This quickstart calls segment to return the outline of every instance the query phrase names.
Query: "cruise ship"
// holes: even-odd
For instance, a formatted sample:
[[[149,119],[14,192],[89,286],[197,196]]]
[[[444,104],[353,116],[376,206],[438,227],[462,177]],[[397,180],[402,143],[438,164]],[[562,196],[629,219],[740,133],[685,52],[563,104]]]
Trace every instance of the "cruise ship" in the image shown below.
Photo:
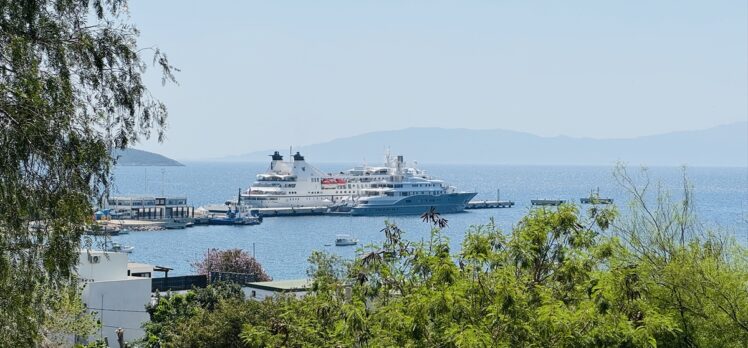
[[[433,206],[441,213],[462,211],[467,203],[476,193],[457,193],[454,187],[448,186],[442,181],[432,179],[425,171],[412,167],[407,167],[402,156],[393,157],[386,155],[385,166],[360,166],[335,174],[323,172],[305,161],[304,157],[298,152],[292,156],[291,161],[285,161],[282,155],[277,151],[272,154],[270,166],[267,171],[256,176],[256,181],[240,195],[241,203],[255,208],[277,208],[322,206],[326,207],[345,205],[349,207],[353,215],[387,215],[423,213]]]
[[[240,195],[242,204],[258,208],[318,207],[325,207],[344,202],[349,202],[360,195],[361,190],[371,188],[374,182],[389,180],[391,170],[387,167],[372,167],[366,166],[354,168],[337,174],[325,173],[305,161],[304,157],[298,152],[292,156],[291,161],[284,161],[283,156],[277,150],[271,156],[270,168],[265,172],[257,175],[254,183]]]

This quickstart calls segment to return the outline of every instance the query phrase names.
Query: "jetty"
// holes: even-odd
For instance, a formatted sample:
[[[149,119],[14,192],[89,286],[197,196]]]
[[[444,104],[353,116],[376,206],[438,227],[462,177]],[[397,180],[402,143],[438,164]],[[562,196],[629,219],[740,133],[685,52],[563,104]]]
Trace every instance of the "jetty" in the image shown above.
[[[250,208],[251,214],[258,217],[270,217],[295,216],[324,215],[328,213],[329,207],[319,206],[311,206],[307,207],[286,207],[264,208]],[[225,214],[229,211],[231,204],[210,204],[203,207],[209,214]]]
[[[324,215],[328,213],[328,207],[289,207],[287,208],[254,208],[258,211],[258,215],[262,217],[292,216]]]
[[[609,198],[587,197],[589,198],[580,198],[580,203],[583,204],[612,204],[614,199],[610,198]]]
[[[507,208],[511,208],[516,204],[512,201],[492,200],[484,200],[482,201],[471,201],[467,203],[465,209],[488,209]]]
[[[536,200],[531,200],[531,205],[536,206],[558,206],[566,202],[565,200],[555,199],[534,199]]]

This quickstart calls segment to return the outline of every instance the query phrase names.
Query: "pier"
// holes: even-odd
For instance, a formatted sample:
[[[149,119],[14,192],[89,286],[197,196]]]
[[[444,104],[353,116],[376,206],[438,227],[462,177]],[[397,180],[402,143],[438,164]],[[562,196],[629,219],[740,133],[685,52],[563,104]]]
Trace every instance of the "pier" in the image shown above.
[[[287,208],[255,208],[252,210],[257,210],[259,216],[264,217],[291,216],[325,215],[328,211],[328,207],[291,207]]]
[[[535,200],[531,200],[531,205],[536,206],[557,206],[562,204],[566,202],[565,200],[544,199],[537,199]]]
[[[510,208],[516,204],[512,201],[490,200],[486,200],[482,201],[471,201],[467,203],[465,209],[489,209],[506,208]]]
[[[312,206],[308,207],[288,207],[266,208],[250,208],[252,214],[261,217],[299,216],[318,215],[324,215],[328,213],[328,207],[316,206]],[[226,214],[229,209],[230,205],[222,204],[210,204],[203,207],[210,214]]]
[[[609,198],[590,197],[588,198],[580,198],[580,203],[583,204],[611,204],[613,203],[613,199]]]

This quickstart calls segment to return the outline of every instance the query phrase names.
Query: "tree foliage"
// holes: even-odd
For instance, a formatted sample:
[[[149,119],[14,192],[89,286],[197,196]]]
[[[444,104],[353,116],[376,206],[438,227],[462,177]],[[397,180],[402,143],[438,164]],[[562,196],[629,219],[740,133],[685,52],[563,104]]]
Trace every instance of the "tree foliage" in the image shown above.
[[[141,78],[147,66],[142,55],[146,52],[153,53],[154,64],[162,68],[164,80],[173,80],[172,68],[163,54],[157,50],[142,50],[137,45],[138,30],[128,23],[126,0],[0,0],[0,309],[0,346],[32,346],[37,342],[51,304],[45,293],[59,291],[76,283],[72,271],[78,260],[78,249],[84,224],[90,217],[92,200],[102,197],[108,186],[112,160],[111,149],[125,147],[155,130],[162,140],[167,113],[166,107],[150,95]]]
[[[251,315],[250,302],[243,301],[244,295],[241,289],[238,285],[227,283],[216,283],[200,289],[195,289],[185,294],[171,294],[157,297],[154,305],[147,308],[151,320],[143,326],[147,334],[143,341],[146,347],[178,347],[189,346],[193,347],[234,346],[240,341],[238,336],[247,315]]]
[[[47,347],[59,347],[70,344],[71,335],[82,337],[88,337],[94,333],[99,324],[96,319],[96,315],[87,312],[85,306],[80,300],[80,293],[78,287],[74,288],[69,288],[62,291],[46,294],[51,298],[46,301],[52,304],[48,309],[49,313],[45,318],[45,322],[42,325],[42,334],[43,340],[40,346]]]
[[[266,273],[262,266],[257,260],[242,249],[230,249],[224,250],[210,249],[205,252],[202,260],[194,263],[193,266],[196,270],[198,274],[203,274],[208,275],[212,272],[226,272],[252,274],[257,276],[257,281],[267,281],[271,280],[270,276]]]

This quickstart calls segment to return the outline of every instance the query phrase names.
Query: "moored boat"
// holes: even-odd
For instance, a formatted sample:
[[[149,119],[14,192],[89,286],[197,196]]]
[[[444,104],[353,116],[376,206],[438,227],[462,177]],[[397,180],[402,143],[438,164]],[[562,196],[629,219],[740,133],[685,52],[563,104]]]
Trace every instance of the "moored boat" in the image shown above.
[[[375,182],[370,189],[363,189],[363,196],[355,200],[350,212],[352,215],[363,216],[419,215],[431,210],[432,208],[440,214],[463,212],[468,203],[478,193],[474,192],[458,192],[455,187],[448,185],[442,181],[433,179],[414,169],[405,167],[403,156],[397,156],[391,176],[386,180]]]
[[[338,246],[350,246],[358,244],[358,240],[354,238],[347,234],[340,234],[336,236],[335,245]]]
[[[123,245],[117,242],[109,242],[104,245],[104,251],[111,252],[132,253],[135,247]]]
[[[282,155],[276,151],[273,155],[269,170],[257,176],[257,180],[239,196],[241,204],[260,208],[328,207],[331,212],[349,212],[354,215],[388,215],[421,214],[434,206],[440,213],[462,212],[468,202],[477,193],[467,192],[458,192],[452,187],[432,178],[424,171],[412,166],[407,166],[402,156],[393,157],[386,155],[384,166],[360,166],[334,174],[322,172],[306,162],[304,157],[298,152],[292,156],[293,162],[284,161]],[[392,189],[391,195],[386,189]]]
[[[256,225],[262,223],[262,217],[254,216],[252,210],[242,209],[235,205],[233,210],[230,205],[224,214],[210,216],[208,220],[208,224],[213,225]]]
[[[165,229],[185,229],[188,225],[188,221],[184,221],[175,219],[174,220],[166,221],[162,224]]]

